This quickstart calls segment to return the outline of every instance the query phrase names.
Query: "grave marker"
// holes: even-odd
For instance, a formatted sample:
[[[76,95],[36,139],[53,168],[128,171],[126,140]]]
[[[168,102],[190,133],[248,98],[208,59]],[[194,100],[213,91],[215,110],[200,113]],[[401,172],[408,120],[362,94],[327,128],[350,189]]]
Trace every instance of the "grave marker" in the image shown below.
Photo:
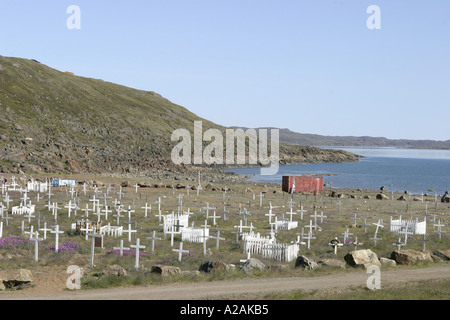
[[[173,252],[178,252],[179,254],[178,261],[181,262],[182,260],[182,254],[185,253],[189,253],[189,250],[183,250],[183,242],[180,242],[180,246],[179,249],[172,249]]]
[[[140,238],[137,238],[136,243],[135,245],[130,245],[130,247],[135,249],[136,254],[135,257],[135,269],[138,270],[139,268],[139,257],[140,257],[139,253],[140,249],[145,249],[146,247],[142,245],[140,245]]]
[[[63,231],[59,231],[59,225],[56,225],[55,228],[55,230],[50,231],[50,233],[55,234],[55,252],[58,253],[59,251],[59,235],[64,233]]]
[[[153,253],[154,251],[154,247],[156,239],[157,240],[162,240],[161,238],[157,238],[156,236],[156,232],[154,229],[153,232],[152,237],[147,237],[147,239],[152,240],[151,252]]]
[[[43,239],[38,237],[40,236],[39,235],[37,231],[34,234],[34,238],[31,238],[32,241],[34,241],[35,247],[34,254],[34,258],[35,262],[38,262],[38,252],[39,242],[43,241]]]
[[[123,253],[124,251],[128,251],[131,249],[127,247],[124,247],[123,244],[123,240],[120,240],[120,245],[121,246],[112,248],[115,250],[119,250],[120,256],[123,257]]]

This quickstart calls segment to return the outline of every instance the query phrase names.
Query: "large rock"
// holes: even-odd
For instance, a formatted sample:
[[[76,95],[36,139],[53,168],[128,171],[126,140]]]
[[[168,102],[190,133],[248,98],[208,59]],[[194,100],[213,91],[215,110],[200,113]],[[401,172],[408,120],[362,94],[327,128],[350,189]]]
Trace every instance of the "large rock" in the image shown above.
[[[366,268],[371,265],[381,266],[381,264],[377,256],[374,252],[369,249],[364,249],[366,250],[356,250],[351,252],[346,255],[345,255],[344,259],[347,263],[349,265],[353,267],[359,267]]]
[[[319,267],[318,263],[317,263],[311,259],[310,259],[305,256],[301,255],[302,256],[298,256],[295,263],[295,267],[298,268],[302,268],[306,270],[313,270]]]
[[[390,267],[395,266],[397,265],[396,261],[388,258],[382,257],[379,258],[380,263],[384,266],[386,266]]]
[[[318,261],[317,264],[322,267],[328,267],[341,268],[345,268],[346,264],[345,261],[339,260],[337,259],[325,258]]]
[[[103,270],[102,275],[105,276],[113,276],[122,277],[127,276],[127,273],[125,269],[119,265],[109,265]]]
[[[441,202],[444,203],[450,203],[450,195],[447,190],[444,195],[441,199]]]
[[[214,271],[226,271],[228,270],[228,266],[224,263],[216,261],[204,261],[200,266],[199,271],[207,273],[210,273]]]
[[[388,198],[385,194],[381,193],[379,194],[377,194],[376,197],[377,200],[389,200],[389,196]]]
[[[433,261],[430,252],[426,251],[418,251],[410,249],[406,249],[402,250],[395,250],[391,253],[391,257],[390,258],[394,260],[399,264],[404,265],[410,265],[415,263],[419,261]]]
[[[450,259],[450,250],[438,250],[433,252],[433,255],[438,257],[441,260],[445,261],[449,261]]]
[[[153,267],[152,265],[151,273],[154,273],[159,274],[162,276],[174,276],[180,274],[181,272],[180,268],[171,266],[158,265],[154,265]]]
[[[240,269],[241,270],[247,273],[251,273],[255,270],[263,271],[265,268],[266,267],[264,263],[263,263],[259,260],[255,258],[249,258]]]
[[[0,271],[0,290],[3,290],[11,288],[25,284],[30,284],[33,280],[31,271],[26,269],[16,269],[14,270],[6,270]]]

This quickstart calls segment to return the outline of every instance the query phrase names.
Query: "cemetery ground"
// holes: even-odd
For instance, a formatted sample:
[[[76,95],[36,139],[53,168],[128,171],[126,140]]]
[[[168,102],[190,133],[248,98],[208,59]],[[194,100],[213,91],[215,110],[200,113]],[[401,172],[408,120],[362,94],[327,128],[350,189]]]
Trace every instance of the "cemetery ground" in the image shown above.
[[[114,298],[120,299],[120,292],[139,292],[140,288],[155,287],[160,290],[174,286],[182,293],[182,288],[196,288],[202,285],[218,288],[230,283],[230,292],[214,298],[257,299],[327,299],[334,298],[379,299],[416,299],[419,290],[422,299],[448,299],[450,292],[448,254],[450,239],[447,231],[450,215],[449,204],[440,202],[433,192],[427,195],[408,195],[384,191],[385,200],[376,200],[379,190],[341,189],[325,190],[322,195],[300,194],[290,195],[282,192],[279,185],[247,183],[214,183],[202,182],[202,189],[197,190],[197,184],[177,181],[146,181],[129,179],[122,188],[123,179],[110,177],[84,177],[76,176],[72,179],[87,182],[73,187],[53,187],[45,192],[30,191],[25,194],[26,180],[16,179],[21,187],[2,191],[2,198],[5,208],[0,221],[3,225],[0,246],[0,270],[31,270],[33,282],[0,290],[0,299],[23,299],[40,296],[57,298],[75,296],[102,298],[96,292],[115,292]],[[366,289],[367,272],[365,268],[350,267],[344,257],[352,251],[370,249],[380,258],[390,258],[394,250],[412,249],[420,252],[425,248],[431,258],[408,265],[381,264],[381,289],[373,291]],[[284,251],[277,255],[263,251],[261,247],[249,248],[244,240],[251,232],[265,239],[276,239],[276,244],[299,245],[294,258]],[[121,232],[105,234],[92,249],[93,238],[74,226],[83,220],[100,221],[102,226],[122,227]],[[407,228],[399,232],[390,232],[391,221],[423,222],[426,216],[426,235],[414,234]],[[68,290],[68,266],[77,266],[82,269],[81,290]],[[36,206],[33,214],[12,214],[12,208],[20,206],[21,200]],[[172,213],[187,216],[188,225],[181,227],[182,219],[175,220],[175,227],[162,231]],[[305,289],[300,282],[294,287],[295,281],[304,279],[322,281],[316,288]],[[317,269],[297,265],[299,255],[317,264]],[[199,233],[183,240],[179,227],[195,229]],[[252,281],[263,282],[265,291],[248,292]],[[262,263],[251,269],[248,265],[249,258],[255,258]],[[409,274],[399,285],[394,279],[400,279],[402,274]],[[37,252],[33,234],[38,230]],[[339,246],[332,246],[332,240],[338,238]],[[382,276],[392,274],[392,283]],[[179,295],[174,294],[166,299],[180,299]],[[60,229],[56,246],[56,224]],[[107,270],[111,266],[119,266],[124,269]],[[201,297],[193,294],[182,299]],[[362,279],[354,283],[350,279]],[[396,200],[403,195],[404,201]]]

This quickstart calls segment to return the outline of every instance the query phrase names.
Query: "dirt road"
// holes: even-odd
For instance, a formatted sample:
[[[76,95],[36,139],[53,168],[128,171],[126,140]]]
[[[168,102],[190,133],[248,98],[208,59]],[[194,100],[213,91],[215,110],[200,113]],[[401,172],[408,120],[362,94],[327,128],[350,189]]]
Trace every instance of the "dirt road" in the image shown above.
[[[365,287],[369,276],[362,270],[349,273],[339,273],[327,276],[302,278],[282,278],[239,280],[198,283],[184,283],[159,286],[153,286],[91,290],[71,292],[66,290],[53,293],[32,293],[25,291],[0,293],[0,300],[120,300],[194,300],[227,298],[232,300],[234,295],[276,292],[299,290],[307,291],[337,288],[360,287]],[[384,284],[390,284],[402,282],[450,278],[450,264],[445,265],[437,265],[425,268],[399,269],[385,270],[381,271],[381,289]]]

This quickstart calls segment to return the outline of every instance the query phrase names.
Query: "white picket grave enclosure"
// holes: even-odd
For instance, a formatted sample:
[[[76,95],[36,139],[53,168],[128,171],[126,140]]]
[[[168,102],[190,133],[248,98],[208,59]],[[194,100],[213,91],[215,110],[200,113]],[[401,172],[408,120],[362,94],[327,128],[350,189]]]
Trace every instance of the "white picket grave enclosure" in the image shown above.
[[[36,181],[28,181],[27,184],[27,191],[38,192],[43,193],[48,191],[48,184],[46,181],[45,183]]]
[[[256,234],[252,232],[253,233],[243,233],[242,235],[242,239],[244,242],[244,248],[243,252],[247,254],[247,253],[254,254],[261,254],[262,249],[264,245],[276,243],[276,239],[268,236],[264,237],[263,237],[258,233]]]
[[[298,221],[278,221],[277,220],[276,225],[277,230],[290,230],[298,227]]]
[[[99,233],[103,235],[111,236],[115,237],[122,236],[123,232],[123,226],[112,226],[108,225],[100,228],[100,232]]]
[[[187,214],[172,214],[163,216],[163,226],[164,232],[171,232],[172,230],[172,226],[177,229],[177,225],[182,226],[184,226],[179,228],[181,232],[183,228],[188,226],[189,222],[189,218],[190,214],[186,213]]]
[[[278,244],[275,243],[271,244],[264,244],[261,250],[261,254],[262,258],[274,259],[279,261],[286,262],[290,262],[297,258],[299,250],[299,243],[285,244]]]
[[[35,213],[35,205],[32,205],[28,206],[18,206],[12,207],[12,215],[20,215],[31,214]]]
[[[402,220],[404,219],[393,220],[391,216],[390,223],[390,232],[397,233],[397,234],[402,231],[406,231],[416,235],[425,235],[426,233],[426,220],[420,222],[419,223],[418,218],[414,220]]]
[[[181,229],[181,234],[182,240],[180,241],[185,242],[201,243],[205,240],[203,236],[209,237],[209,229],[199,228],[185,227]],[[205,231],[205,235],[203,234]]]

